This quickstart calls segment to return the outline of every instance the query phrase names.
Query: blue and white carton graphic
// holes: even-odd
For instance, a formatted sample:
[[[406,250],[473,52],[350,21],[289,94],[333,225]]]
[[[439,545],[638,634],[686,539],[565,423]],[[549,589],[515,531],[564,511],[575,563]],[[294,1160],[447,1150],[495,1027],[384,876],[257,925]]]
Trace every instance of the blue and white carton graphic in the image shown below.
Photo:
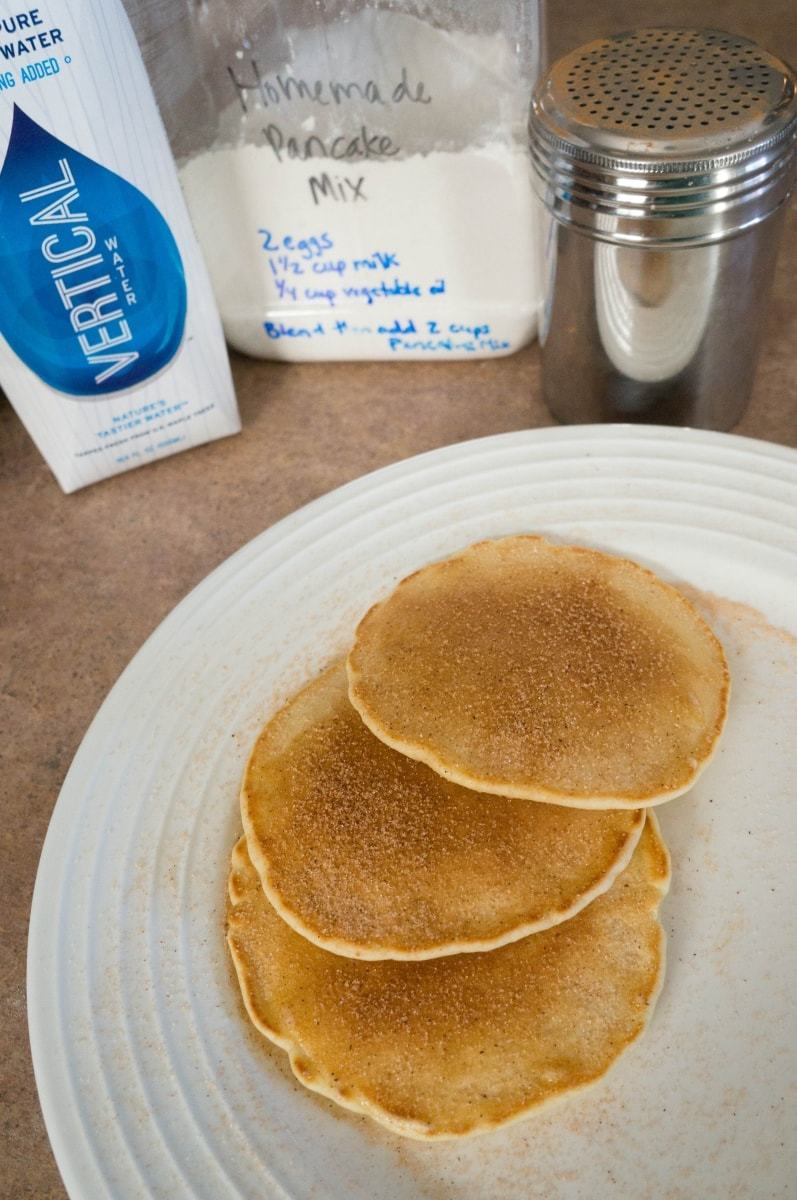
[[[65,492],[147,462],[238,431],[240,426],[220,321],[180,189],[172,157],[132,29],[118,0],[45,0],[31,7],[0,3],[0,382]]]

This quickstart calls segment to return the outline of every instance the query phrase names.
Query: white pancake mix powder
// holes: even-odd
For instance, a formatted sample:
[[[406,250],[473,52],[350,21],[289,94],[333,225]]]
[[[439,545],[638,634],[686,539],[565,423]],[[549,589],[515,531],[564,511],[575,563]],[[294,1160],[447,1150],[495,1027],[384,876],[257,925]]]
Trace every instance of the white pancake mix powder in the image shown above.
[[[269,66],[261,46],[239,51],[229,71],[231,100],[222,113],[216,145],[182,164],[181,180],[208,265],[229,343],[250,355],[298,360],[480,357],[512,353],[534,335],[540,294],[536,247],[538,217],[532,193],[525,129],[531,84],[505,37],[449,33],[396,12],[367,10],[322,29],[290,31],[290,62]]]

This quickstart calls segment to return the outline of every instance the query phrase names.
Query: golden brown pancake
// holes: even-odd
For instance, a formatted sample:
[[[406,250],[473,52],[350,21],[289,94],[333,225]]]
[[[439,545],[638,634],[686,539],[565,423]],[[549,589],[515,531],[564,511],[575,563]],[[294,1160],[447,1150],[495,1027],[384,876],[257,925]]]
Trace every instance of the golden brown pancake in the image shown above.
[[[365,962],[330,954],[296,934],[268,903],[242,838],[233,851],[229,889],[228,940],[246,1008],[257,1029],[288,1051],[294,1073],[304,1085],[405,1135],[421,1138],[459,1137],[505,1124],[556,1098],[599,1080],[623,1051],[639,1036],[650,1016],[663,974],[664,934],[655,915],[670,878],[668,856],[651,814],[629,865],[610,889],[569,921],[487,953],[456,955],[419,962]]]
[[[387,744],[433,768],[447,778],[482,792],[584,808],[631,808],[659,803],[687,790],[713,755],[726,717],[730,678],[721,645],[696,610],[677,590],[633,562],[586,548],[555,545],[537,536],[518,536],[480,543],[408,577],[362,619],[348,662],[350,699],[372,731]]]
[[[242,817],[250,854],[270,902],[292,927],[318,945],[338,954],[369,959],[418,959],[495,947],[569,918],[607,888],[630,859],[644,823],[644,810],[589,812],[483,795],[448,781],[423,764],[402,755],[375,738],[349,703],[345,665],[342,661],[308,685],[265,726],[251,754],[241,794]]]

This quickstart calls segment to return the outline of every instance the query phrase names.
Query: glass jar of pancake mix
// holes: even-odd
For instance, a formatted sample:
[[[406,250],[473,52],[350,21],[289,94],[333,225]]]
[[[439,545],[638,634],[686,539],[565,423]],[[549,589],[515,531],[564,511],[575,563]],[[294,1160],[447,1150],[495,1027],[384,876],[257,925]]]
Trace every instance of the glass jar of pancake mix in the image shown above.
[[[287,359],[393,359],[489,357],[514,352],[535,334],[539,296],[536,265],[537,210],[531,183],[526,130],[530,95],[539,62],[538,0],[484,4],[474,0],[387,3],[350,0],[234,0],[213,6],[186,0],[155,6],[144,0],[128,0],[180,168],[181,181],[208,265],[228,342],[249,355]]]

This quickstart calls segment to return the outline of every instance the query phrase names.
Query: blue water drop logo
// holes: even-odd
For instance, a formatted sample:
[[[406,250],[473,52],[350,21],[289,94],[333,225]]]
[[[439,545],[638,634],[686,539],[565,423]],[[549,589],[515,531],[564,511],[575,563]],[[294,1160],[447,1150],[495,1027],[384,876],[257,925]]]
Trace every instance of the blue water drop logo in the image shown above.
[[[132,387],[152,377],[172,360],[181,345],[185,326],[187,293],[183,266],[174,237],[156,206],[137,187],[53,136],[15,106],[8,148],[0,176],[0,331],[14,351],[46,384],[70,396],[97,398]]]

